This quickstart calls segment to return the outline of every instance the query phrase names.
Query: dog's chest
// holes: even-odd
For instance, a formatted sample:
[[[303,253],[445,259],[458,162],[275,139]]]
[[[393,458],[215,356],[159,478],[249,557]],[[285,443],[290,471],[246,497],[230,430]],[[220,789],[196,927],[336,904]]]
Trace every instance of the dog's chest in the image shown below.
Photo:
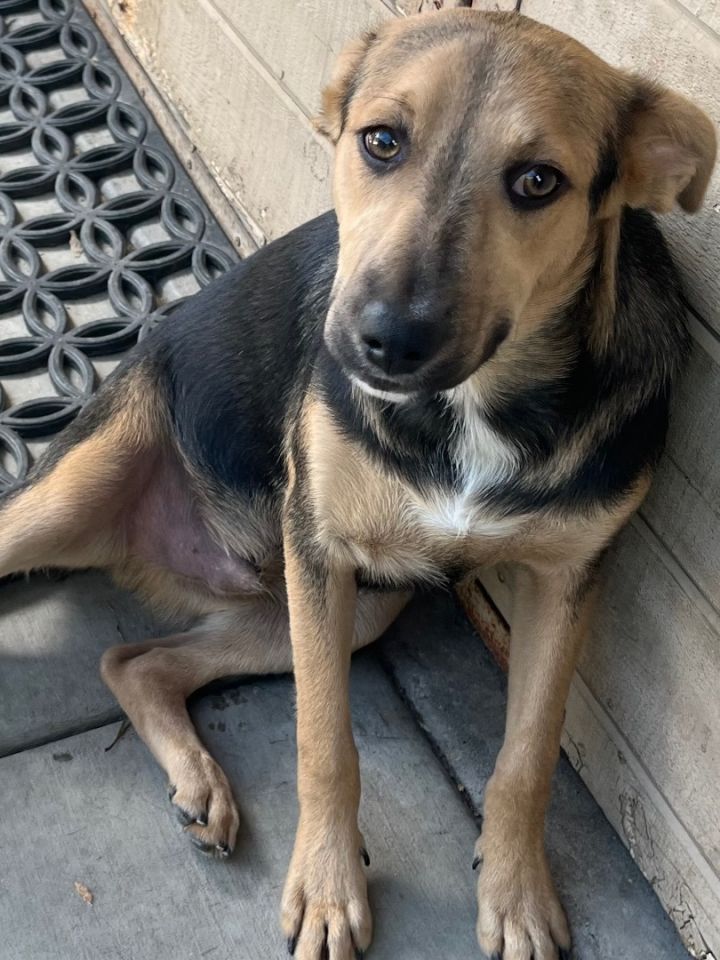
[[[395,583],[410,580],[444,579],[447,573],[497,560],[522,536],[532,522],[527,515],[510,516],[493,505],[492,492],[513,481],[521,467],[518,450],[493,430],[477,406],[461,397],[453,431],[438,436],[438,444],[445,444],[453,463],[453,480],[449,484],[447,475],[435,478],[430,467],[417,483],[417,475],[405,477],[366,455],[361,445],[349,444],[329,420],[317,418],[311,481],[314,502],[318,505],[321,539],[346,562],[351,563],[371,581]]]
[[[452,400],[457,416],[457,428],[452,440],[452,452],[457,480],[451,491],[438,486],[416,500],[419,521],[428,531],[453,538],[476,537],[504,538],[515,532],[520,522],[518,518],[501,516],[488,504],[488,492],[511,483],[519,467],[518,451],[490,426],[476,398],[461,390],[454,392]]]
[[[405,484],[393,508],[385,508],[378,512],[385,518],[375,536],[370,537],[371,548],[367,550],[368,540],[355,539],[356,557],[364,569],[379,578],[435,579],[444,577],[448,569],[457,570],[494,562],[504,556],[509,548],[528,529],[529,517],[508,515],[493,507],[489,493],[505,483],[510,483],[519,467],[517,453],[479,418],[468,423],[460,422],[453,451],[456,481],[453,485],[429,483],[421,489]]]

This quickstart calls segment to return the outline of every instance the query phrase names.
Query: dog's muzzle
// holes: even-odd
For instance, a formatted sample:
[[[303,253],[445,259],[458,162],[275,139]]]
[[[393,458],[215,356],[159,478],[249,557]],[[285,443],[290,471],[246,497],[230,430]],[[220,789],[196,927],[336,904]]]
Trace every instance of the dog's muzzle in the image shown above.
[[[444,382],[448,372],[438,370],[438,362],[443,367],[441,353],[446,345],[447,324],[415,315],[384,300],[369,300],[355,313],[351,322],[347,322],[344,311],[335,313],[326,335],[326,341],[330,351],[351,379],[379,391],[405,394],[428,389],[443,389],[445,384],[436,385],[438,372]]]

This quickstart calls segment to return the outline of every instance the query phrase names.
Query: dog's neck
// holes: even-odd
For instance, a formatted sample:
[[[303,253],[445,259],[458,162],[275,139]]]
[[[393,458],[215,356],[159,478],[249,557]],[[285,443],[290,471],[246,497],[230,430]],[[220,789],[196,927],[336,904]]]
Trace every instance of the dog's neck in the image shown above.
[[[327,354],[320,363],[320,386],[342,427],[416,486],[439,485],[449,490],[471,488],[478,492],[493,487],[499,504],[538,502],[544,485],[548,495],[559,496],[549,480],[560,470],[604,473],[603,463],[625,458],[629,477],[656,457],[662,443],[670,387],[683,362],[687,345],[679,279],[660,232],[649,214],[627,210],[615,238],[611,231],[599,230],[591,260],[569,303],[548,315],[522,336],[504,342],[494,357],[460,386],[441,394],[412,396],[403,402],[371,396],[353,385]],[[609,489],[616,479],[599,477],[599,483],[583,480],[587,487]]]

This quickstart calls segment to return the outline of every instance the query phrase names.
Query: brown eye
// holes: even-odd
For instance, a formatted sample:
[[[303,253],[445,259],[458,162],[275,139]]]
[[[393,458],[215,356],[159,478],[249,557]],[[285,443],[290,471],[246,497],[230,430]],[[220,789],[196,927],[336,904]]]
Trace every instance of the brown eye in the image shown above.
[[[401,148],[399,136],[390,127],[376,127],[365,131],[363,135],[363,142],[366,152],[374,159],[383,162],[391,161],[399,155]]]
[[[510,199],[522,205],[541,205],[555,194],[563,182],[563,175],[556,169],[548,165],[537,164],[523,170],[518,174],[517,170],[509,176]]]

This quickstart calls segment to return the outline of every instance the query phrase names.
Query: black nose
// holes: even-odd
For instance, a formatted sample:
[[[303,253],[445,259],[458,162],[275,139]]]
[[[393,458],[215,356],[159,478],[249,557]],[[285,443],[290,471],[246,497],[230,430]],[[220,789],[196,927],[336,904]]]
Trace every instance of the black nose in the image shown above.
[[[440,342],[441,335],[437,325],[426,321],[419,321],[408,315],[408,312],[383,301],[370,301],[363,308],[360,315],[359,335],[361,347],[367,360],[386,375],[397,375],[414,373],[434,356]]]

